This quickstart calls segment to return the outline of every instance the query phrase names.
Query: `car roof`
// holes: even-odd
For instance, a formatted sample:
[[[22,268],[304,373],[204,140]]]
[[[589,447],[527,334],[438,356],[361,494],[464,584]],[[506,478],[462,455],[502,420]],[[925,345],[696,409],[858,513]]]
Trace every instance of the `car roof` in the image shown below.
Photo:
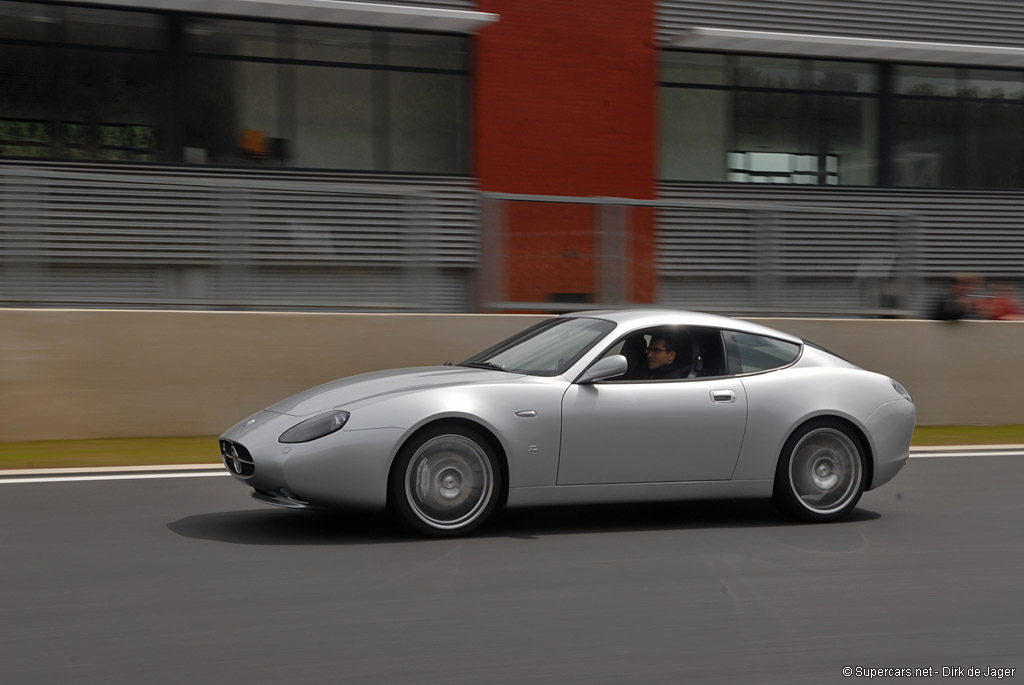
[[[569,317],[582,317],[602,319],[630,328],[641,328],[674,325],[712,327],[776,338],[799,344],[804,343],[800,338],[784,332],[751,322],[719,315],[664,308],[644,308],[642,309],[598,310],[572,312],[562,315]]]

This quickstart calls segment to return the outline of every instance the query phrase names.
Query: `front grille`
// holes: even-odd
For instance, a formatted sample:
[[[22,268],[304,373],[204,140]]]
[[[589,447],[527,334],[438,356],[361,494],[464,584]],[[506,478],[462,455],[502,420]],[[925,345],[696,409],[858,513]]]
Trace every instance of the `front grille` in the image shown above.
[[[223,460],[226,467],[232,474],[245,478],[251,477],[255,471],[255,464],[250,454],[246,448],[240,444],[229,440],[220,440],[220,446]]]

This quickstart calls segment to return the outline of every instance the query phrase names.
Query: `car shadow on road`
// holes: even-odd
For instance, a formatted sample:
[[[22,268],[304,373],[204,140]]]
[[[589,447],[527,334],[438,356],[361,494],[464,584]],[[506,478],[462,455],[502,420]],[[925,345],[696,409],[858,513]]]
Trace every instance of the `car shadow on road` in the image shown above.
[[[803,526],[807,525],[780,511],[768,501],[756,500],[715,500],[711,501],[697,501],[565,506],[512,509],[501,512],[481,534],[498,536],[535,537],[540,535],[651,530],[683,530]],[[859,508],[836,524],[841,525],[880,518],[880,514]]]
[[[538,539],[545,536],[615,532],[783,527],[808,525],[782,513],[766,501],[738,500],[700,501],[535,507],[501,511],[471,538],[490,538]],[[371,513],[360,511],[293,511],[274,509],[256,509],[193,515],[168,524],[169,530],[183,537],[248,545],[332,545],[406,542],[424,539],[407,532],[385,513]],[[824,525],[847,525],[882,518],[877,513],[859,507],[841,521]]]

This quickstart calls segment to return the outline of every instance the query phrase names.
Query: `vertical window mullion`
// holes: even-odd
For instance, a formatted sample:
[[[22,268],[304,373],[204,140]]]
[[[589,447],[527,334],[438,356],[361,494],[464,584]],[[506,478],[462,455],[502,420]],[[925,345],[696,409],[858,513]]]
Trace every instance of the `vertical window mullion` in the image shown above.
[[[965,96],[970,94],[967,88],[969,82],[968,71],[959,67],[956,71],[956,84],[954,93],[956,113],[955,142],[954,147],[955,153],[953,182],[956,187],[966,187],[968,183],[968,132],[969,124],[968,120],[971,104]]]
[[[459,161],[458,168],[465,173],[475,173],[474,153],[472,148],[475,137],[474,133],[475,123],[472,101],[475,84],[475,78],[471,75],[476,74],[475,65],[475,50],[470,49],[468,62],[469,74],[463,77],[465,86],[462,90],[462,96],[460,104],[459,127],[463,133],[457,135],[457,157]],[[476,38],[474,37],[469,39],[471,47]]]
[[[723,151],[726,156],[726,175],[722,180],[731,180],[729,170],[730,164],[729,159],[730,153],[737,150],[737,92],[736,87],[739,81],[738,70],[739,59],[735,54],[729,54],[725,58],[726,84],[726,105],[729,109],[729,117],[730,125],[726,128],[725,139],[725,150]]]
[[[291,166],[291,159],[298,148],[298,134],[296,106],[297,97],[296,78],[296,67],[293,63],[283,62],[277,65],[278,79],[277,106],[277,118],[281,137],[285,141],[280,162],[281,166]],[[277,27],[278,59],[293,60],[296,54],[294,25],[282,24]]]
[[[878,63],[878,105],[877,109],[878,127],[878,147],[877,154],[878,158],[877,185],[890,188],[893,184],[893,128],[894,124],[893,115],[894,98],[893,93],[892,65],[888,63]]]
[[[164,123],[166,133],[162,142],[168,161],[181,164],[184,160],[185,132],[184,133],[186,92],[185,75],[184,30],[181,15],[167,14],[165,27],[167,49],[165,56],[168,75],[166,94],[168,99]]]
[[[800,77],[799,82],[799,101],[797,109],[798,123],[802,122],[797,143],[796,155],[791,158],[791,166],[801,154],[810,154],[814,159],[817,166],[817,171],[814,176],[814,185],[824,184],[823,169],[821,165],[823,160],[820,156],[821,123],[819,119],[819,111],[812,91],[811,75],[813,62],[808,59],[800,59],[799,64]],[[802,179],[801,169],[795,169],[791,168],[791,183]]]
[[[374,139],[373,149],[374,169],[380,171],[392,170],[391,129],[391,99],[390,95],[391,79],[391,70],[386,68],[373,69],[372,82],[373,135]],[[384,68],[389,61],[388,33],[380,32],[373,35],[373,64]]]
[[[56,68],[52,70],[55,75],[53,94],[49,105],[51,109],[50,124],[52,130],[51,139],[51,149],[53,157],[64,157],[68,154],[65,148],[64,122],[68,108],[68,83],[70,71],[68,65],[71,58],[71,50],[62,46],[67,43],[68,35],[65,10],[61,5],[49,8],[55,14],[47,32],[56,47],[52,51],[52,63]]]

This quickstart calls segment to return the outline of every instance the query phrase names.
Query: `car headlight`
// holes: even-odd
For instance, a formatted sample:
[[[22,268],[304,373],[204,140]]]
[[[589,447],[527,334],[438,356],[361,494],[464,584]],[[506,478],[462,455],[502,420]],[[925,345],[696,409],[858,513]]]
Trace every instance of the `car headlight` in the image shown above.
[[[277,440],[281,443],[286,443],[290,444],[308,442],[328,435],[342,428],[350,417],[350,413],[346,411],[334,410],[323,413],[301,422],[284,432]]]
[[[907,390],[901,383],[894,379],[890,378],[891,383],[894,389],[903,397],[908,401],[912,403],[913,402],[912,398],[910,394]]]

